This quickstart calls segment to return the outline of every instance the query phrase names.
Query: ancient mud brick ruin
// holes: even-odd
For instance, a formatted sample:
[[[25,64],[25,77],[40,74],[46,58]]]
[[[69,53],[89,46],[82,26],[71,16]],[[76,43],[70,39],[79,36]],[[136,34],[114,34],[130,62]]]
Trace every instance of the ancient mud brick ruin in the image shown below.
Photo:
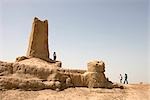
[[[30,36],[29,44],[28,46],[27,57],[33,57],[40,58],[44,60],[49,60],[49,55],[48,40],[48,22],[47,20],[43,21],[37,20],[39,19],[35,17],[32,25],[32,30]]]
[[[105,65],[103,61],[97,61],[97,60],[89,62],[87,65],[87,70],[82,70],[64,69],[61,66],[61,62],[59,61],[54,61],[50,59],[49,58],[48,37],[48,20],[42,21],[35,17],[32,26],[32,30],[30,36],[29,44],[27,54],[27,56],[18,57],[16,58],[16,62],[10,63],[0,61],[0,89],[15,89],[32,90],[51,89],[58,90],[62,90],[69,87],[80,87],[101,88],[107,88],[120,87],[114,84],[106,78],[104,73],[105,71]]]

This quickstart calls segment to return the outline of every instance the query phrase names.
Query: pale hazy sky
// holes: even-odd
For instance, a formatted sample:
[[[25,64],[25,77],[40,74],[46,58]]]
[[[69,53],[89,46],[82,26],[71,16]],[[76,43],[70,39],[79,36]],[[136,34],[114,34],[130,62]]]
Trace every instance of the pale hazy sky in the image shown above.
[[[148,50],[149,46],[148,29],[148,18],[149,10],[148,5],[148,0],[1,0],[0,3],[0,60],[9,61],[14,61],[17,56],[27,55],[26,54],[28,43],[29,35],[31,31],[31,27],[33,19],[36,16],[42,20],[48,19],[49,25],[49,47],[52,58],[52,52],[56,51],[57,53],[58,59],[62,61],[64,68],[83,69],[87,69],[86,65],[88,61],[96,59],[105,61],[106,67],[106,76],[111,80],[115,82],[119,82],[119,74],[127,73],[129,77],[129,82],[150,82],[150,64],[148,61]]]

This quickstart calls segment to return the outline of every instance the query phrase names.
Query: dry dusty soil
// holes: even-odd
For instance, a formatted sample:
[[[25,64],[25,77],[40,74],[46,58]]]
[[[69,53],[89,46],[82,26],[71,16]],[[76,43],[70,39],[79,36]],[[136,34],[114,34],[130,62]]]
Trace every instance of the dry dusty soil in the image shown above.
[[[82,87],[74,88],[69,88],[62,91],[57,92],[57,91],[52,90],[48,90],[34,91],[25,91],[17,89],[18,90],[0,90],[0,100],[150,100],[150,84],[128,84],[130,85],[125,85],[126,88],[124,89],[107,89],[95,88],[97,89],[89,88],[80,88]]]

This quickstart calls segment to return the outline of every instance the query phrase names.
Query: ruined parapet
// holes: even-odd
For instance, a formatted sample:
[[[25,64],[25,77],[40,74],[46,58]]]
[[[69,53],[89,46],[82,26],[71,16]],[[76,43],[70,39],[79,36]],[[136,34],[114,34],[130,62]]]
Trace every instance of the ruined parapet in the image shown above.
[[[90,72],[94,72],[101,73],[105,72],[105,65],[103,61],[95,61],[97,60],[88,62],[87,67],[87,71]]]
[[[29,89],[33,90],[48,89],[61,90],[65,89],[69,87],[80,87],[99,88],[123,88],[122,86],[116,85],[115,85],[110,81],[106,78],[104,73],[105,71],[105,65],[103,61],[92,61],[87,64],[88,69],[87,71],[83,70],[67,70],[56,67],[50,67],[34,65],[26,65],[20,62],[10,63],[0,62],[0,83],[1,81],[0,87],[7,89],[17,88],[28,90]],[[7,75],[11,76],[9,77],[7,79]],[[7,86],[11,84],[10,88]],[[42,87],[42,88],[40,87],[41,85]]]
[[[49,56],[48,41],[48,22],[47,20],[43,21],[41,21],[37,18],[35,17],[33,22],[32,25],[32,30],[30,36],[29,44],[27,53],[27,57],[32,57],[41,58],[41,59],[49,61]]]
[[[84,76],[83,75],[86,71],[86,70],[72,69],[59,69],[59,72],[68,77],[67,78],[66,80],[69,80],[69,82],[66,81],[66,86],[71,87],[86,87],[86,85],[84,83]]]
[[[93,87],[91,88],[97,87],[112,88],[113,87],[112,82],[111,82],[106,78],[104,73],[105,71],[105,65],[103,61],[92,61],[87,64],[88,69],[87,72],[86,72],[83,74],[84,78],[84,83],[89,87]]]
[[[62,75],[62,76],[64,75],[68,77],[69,79],[70,77],[70,80],[71,86],[76,87],[82,87],[97,88],[113,88],[113,83],[106,78],[104,73],[105,71],[105,63],[102,61],[92,61],[88,63],[87,66],[87,71],[85,70],[75,70],[63,69],[59,69],[59,71]]]

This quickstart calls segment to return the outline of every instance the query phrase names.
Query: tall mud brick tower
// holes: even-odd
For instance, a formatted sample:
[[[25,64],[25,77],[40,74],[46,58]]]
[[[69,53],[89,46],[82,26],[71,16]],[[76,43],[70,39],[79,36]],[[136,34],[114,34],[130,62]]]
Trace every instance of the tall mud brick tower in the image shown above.
[[[32,30],[30,36],[29,44],[27,53],[27,57],[33,57],[40,58],[47,61],[51,60],[49,58],[48,40],[48,22],[47,20],[41,21],[37,18],[35,17],[33,22],[32,25]]]

